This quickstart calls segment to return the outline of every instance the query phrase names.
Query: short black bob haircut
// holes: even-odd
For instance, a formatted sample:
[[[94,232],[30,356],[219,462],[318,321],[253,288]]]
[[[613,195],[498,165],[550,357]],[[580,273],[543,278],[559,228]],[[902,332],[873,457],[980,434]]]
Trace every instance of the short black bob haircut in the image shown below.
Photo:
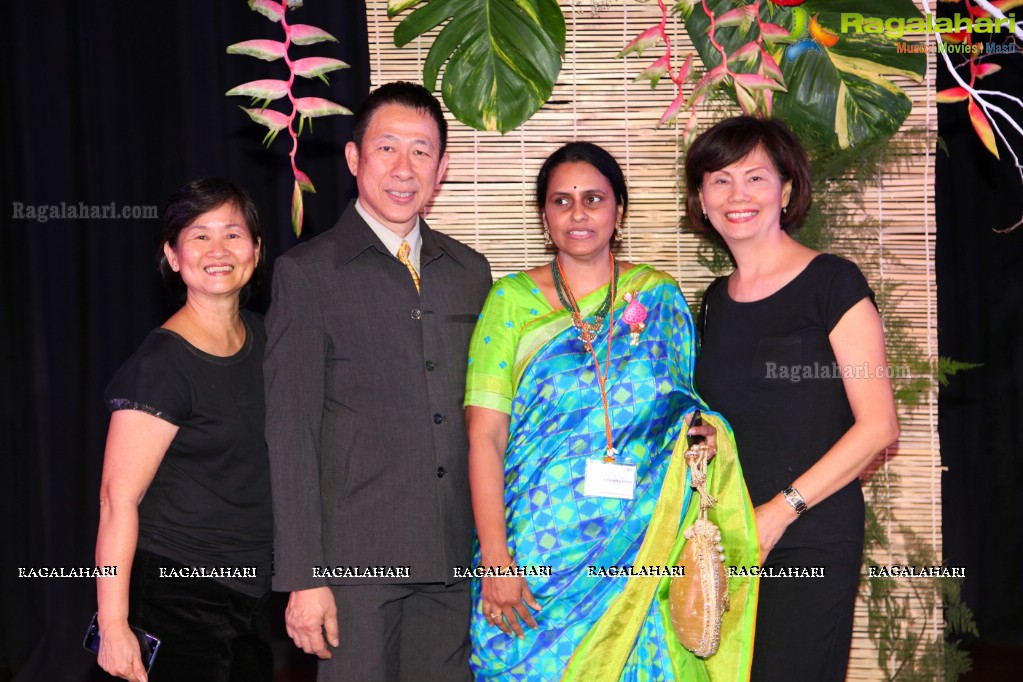
[[[205,177],[190,181],[175,192],[169,199],[162,214],[158,248],[158,269],[167,287],[177,294],[183,294],[186,288],[180,274],[171,268],[164,252],[164,243],[176,248],[180,233],[202,215],[227,204],[234,205],[242,214],[247,228],[254,241],[261,246],[256,269],[242,293],[242,301],[246,299],[250,287],[258,282],[265,268],[265,255],[264,232],[256,206],[246,190],[225,179],[217,177]]]
[[[371,93],[362,103],[356,113],[353,123],[352,138],[361,152],[361,143],[374,113],[381,107],[391,104],[397,105],[427,114],[433,119],[437,127],[440,143],[440,156],[445,153],[447,141],[447,124],[440,105],[436,98],[422,85],[404,81],[397,81],[382,85]]]
[[[812,196],[809,163],[804,148],[786,124],[777,119],[748,116],[739,116],[722,120],[699,135],[689,148],[685,162],[687,209],[688,218],[695,231],[720,243],[721,239],[714,228],[704,217],[699,195],[705,175],[718,171],[744,158],[760,146],[771,160],[782,181],[791,181],[792,185],[787,210],[780,215],[781,229],[790,233],[800,228],[811,206]]]
[[[545,208],[550,176],[557,167],[565,163],[584,162],[594,167],[610,183],[617,205],[622,208],[622,220],[624,221],[628,207],[628,190],[622,169],[613,156],[603,148],[590,142],[579,141],[566,144],[551,154],[541,167],[536,180],[536,205],[541,218]]]

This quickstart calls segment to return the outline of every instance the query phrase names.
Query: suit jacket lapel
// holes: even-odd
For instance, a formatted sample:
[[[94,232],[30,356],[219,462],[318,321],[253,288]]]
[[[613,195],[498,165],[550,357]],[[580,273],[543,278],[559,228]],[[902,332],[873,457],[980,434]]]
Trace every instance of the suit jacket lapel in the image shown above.
[[[425,219],[421,218],[420,229],[422,240],[422,244],[420,256],[420,269],[422,270],[427,263],[444,255],[451,257],[452,259],[461,264],[461,262],[456,254],[446,248],[445,241],[438,236],[438,234],[429,227]]]
[[[420,233],[422,241],[420,256],[420,269],[425,268],[426,264],[438,258],[444,253],[434,232],[429,227],[424,219],[421,219],[420,226]]]
[[[352,200],[334,227],[335,268],[339,268],[350,261],[368,248],[375,248],[380,252],[386,255],[391,255],[384,245],[358,212],[355,207],[355,200]]]

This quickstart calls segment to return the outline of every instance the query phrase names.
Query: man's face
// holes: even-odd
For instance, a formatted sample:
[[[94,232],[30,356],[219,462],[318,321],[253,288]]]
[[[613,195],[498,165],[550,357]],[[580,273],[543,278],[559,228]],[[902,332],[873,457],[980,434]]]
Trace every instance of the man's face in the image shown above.
[[[361,148],[351,141],[346,145],[345,154],[350,171],[356,177],[360,203],[364,210],[398,235],[405,236],[414,227],[418,215],[430,200],[447,167],[448,157],[440,152],[440,138],[436,123],[428,113],[395,104],[385,104],[372,115],[362,140]]]

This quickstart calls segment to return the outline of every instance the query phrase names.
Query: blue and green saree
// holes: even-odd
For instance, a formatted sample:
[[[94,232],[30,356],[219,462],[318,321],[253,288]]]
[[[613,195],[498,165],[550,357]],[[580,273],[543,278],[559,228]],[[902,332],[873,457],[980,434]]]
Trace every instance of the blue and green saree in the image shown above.
[[[508,636],[486,621],[480,605],[480,580],[474,580],[471,665],[477,680],[626,680],[747,680],[755,618],[756,582],[748,578],[729,578],[731,606],[724,619],[719,652],[701,660],[680,645],[671,628],[667,603],[668,577],[614,577],[623,568],[674,566],[685,542],[681,531],[695,520],[698,510],[684,461],[684,416],[703,404],[691,384],[695,354],[692,318],[677,283],[664,273],[640,264],[620,274],[607,391],[615,448],[638,467],[634,500],[583,496],[586,460],[606,454],[604,409],[593,363],[565,309],[553,311],[538,287],[525,273],[510,274],[494,284],[471,342],[465,404],[495,409],[510,415],[510,433],[505,459],[505,500],[509,549],[519,567],[550,567],[550,574],[525,578],[543,610],[534,614],[538,629],[525,628],[525,639]],[[718,431],[718,456],[711,462],[709,492],[719,500],[710,517],[723,531],[727,565],[757,564],[756,528],[727,424],[714,415],[706,415]],[[605,287],[578,301],[584,317],[591,314],[608,292]],[[608,352],[606,322],[595,346],[602,369]],[[627,293],[643,310],[623,300]]]

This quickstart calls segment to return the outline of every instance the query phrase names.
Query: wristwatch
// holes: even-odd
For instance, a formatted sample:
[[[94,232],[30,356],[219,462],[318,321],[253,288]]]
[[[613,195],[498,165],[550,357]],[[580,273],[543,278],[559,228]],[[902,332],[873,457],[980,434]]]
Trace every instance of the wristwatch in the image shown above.
[[[796,489],[789,485],[782,493],[789,505],[796,511],[797,515],[800,515],[808,509],[807,505],[803,497]]]

